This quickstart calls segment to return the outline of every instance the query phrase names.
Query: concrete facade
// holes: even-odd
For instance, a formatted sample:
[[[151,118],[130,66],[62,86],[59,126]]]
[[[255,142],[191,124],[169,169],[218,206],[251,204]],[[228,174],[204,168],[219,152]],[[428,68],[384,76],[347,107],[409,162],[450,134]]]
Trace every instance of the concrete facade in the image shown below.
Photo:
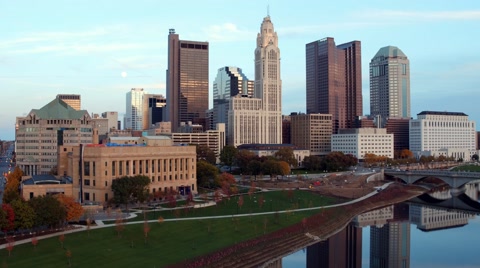
[[[392,159],[394,156],[393,144],[394,138],[393,134],[387,134],[386,129],[378,128],[360,128],[358,129],[341,129],[338,134],[332,135],[332,152],[335,151],[343,152],[345,154],[351,154],[359,159],[364,159],[365,153],[374,154],[378,156],[385,156]]]
[[[94,134],[91,117],[86,110],[75,110],[61,99],[57,98],[52,101],[40,109],[32,109],[26,117],[16,117],[16,129],[15,133],[17,166],[23,171],[25,176],[32,175],[48,174],[57,168],[57,147],[62,145],[73,146],[83,143],[92,143]]]
[[[144,175],[150,178],[149,192],[154,193],[159,191],[164,192],[173,190],[188,189],[193,193],[197,193],[196,176],[196,150],[194,146],[172,146],[170,139],[163,137],[144,137],[139,140],[140,145],[113,145],[91,144],[83,146],[60,147],[59,157],[65,160],[60,161],[59,171],[66,174],[73,179],[73,197],[82,202],[106,202],[114,196],[111,188],[112,180],[124,176]]]
[[[311,155],[326,155],[331,152],[332,121],[332,114],[296,114],[292,113],[290,116],[291,124],[291,143],[300,148],[308,149]]]
[[[446,157],[451,157],[458,159],[470,160],[472,156],[476,153],[476,123],[468,118],[467,114],[456,112],[446,112],[424,111],[416,115],[417,119],[410,120],[409,129],[409,145],[410,149],[418,159],[421,155],[429,156],[433,156],[437,157],[442,155]]]

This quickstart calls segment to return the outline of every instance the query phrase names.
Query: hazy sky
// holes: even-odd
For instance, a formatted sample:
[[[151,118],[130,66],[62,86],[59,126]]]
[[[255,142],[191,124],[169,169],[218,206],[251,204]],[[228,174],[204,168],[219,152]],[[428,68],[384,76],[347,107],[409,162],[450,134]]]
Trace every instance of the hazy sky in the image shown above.
[[[271,1],[261,0],[228,1],[222,0],[180,1],[140,0],[131,1],[73,0],[21,1],[0,0],[0,86],[1,90],[0,127],[0,139],[14,139],[15,116],[25,116],[33,109],[39,109],[55,98],[58,93],[82,95],[82,108],[91,113],[101,113],[105,111],[118,111],[121,116],[125,113],[125,95],[133,87],[143,87],[150,93],[165,94],[165,72],[167,64],[167,40],[169,28],[174,28],[183,40],[209,41],[210,45],[210,93],[218,68],[225,66],[241,67],[248,78],[253,79],[256,37],[263,19],[267,14],[267,5],[278,36],[281,53],[281,75],[283,83],[283,113],[305,112],[305,44],[326,37],[334,37],[337,44],[360,39],[362,46],[363,112],[369,114],[369,61],[381,47],[389,45],[397,46],[408,56],[411,66],[411,87],[412,117],[424,110],[464,112],[472,119],[480,122],[478,111],[480,76],[480,1],[417,0],[395,1],[376,0],[318,1]]]

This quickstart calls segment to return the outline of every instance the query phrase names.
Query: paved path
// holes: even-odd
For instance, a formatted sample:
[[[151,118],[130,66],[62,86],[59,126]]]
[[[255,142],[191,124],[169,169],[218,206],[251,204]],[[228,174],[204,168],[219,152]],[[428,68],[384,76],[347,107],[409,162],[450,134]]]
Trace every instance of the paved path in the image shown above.
[[[198,220],[209,219],[218,219],[223,218],[242,217],[262,215],[268,215],[276,213],[286,213],[300,211],[304,211],[313,210],[336,207],[353,204],[368,198],[378,193],[376,190],[368,194],[359,198],[344,203],[326,206],[299,209],[291,210],[275,211],[258,213],[244,214],[237,214],[217,216],[199,217],[180,218],[164,219],[163,222],[178,221]],[[90,229],[92,230],[100,228],[104,228],[111,227],[115,226],[115,223],[110,224],[106,224],[101,220],[95,220],[96,226],[91,226]],[[76,228],[63,231],[64,234],[68,234],[87,230],[87,227],[82,225],[72,225]],[[36,237],[39,240],[57,236],[61,233],[59,232],[50,234]],[[31,238],[15,241],[15,245],[18,245],[27,243],[31,243]],[[124,224],[128,225],[144,223],[146,221],[140,220],[142,221],[137,221],[127,222]],[[130,213],[127,219],[134,218],[138,216],[136,213]],[[387,188],[387,187],[394,182],[389,182],[380,187],[383,189]],[[150,220],[147,222],[151,223],[158,222],[158,220]],[[6,244],[2,244],[4,245],[0,245],[0,249],[5,248]],[[173,210],[171,209],[161,209],[164,210]],[[137,213],[144,213],[139,211]]]

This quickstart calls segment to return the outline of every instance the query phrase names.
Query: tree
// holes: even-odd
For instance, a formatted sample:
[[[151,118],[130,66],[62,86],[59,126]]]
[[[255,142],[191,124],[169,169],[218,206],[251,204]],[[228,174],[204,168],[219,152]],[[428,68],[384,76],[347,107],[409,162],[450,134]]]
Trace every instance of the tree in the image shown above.
[[[262,174],[263,168],[263,163],[258,160],[254,159],[255,160],[250,161],[247,166],[247,173],[255,176],[256,179],[256,176]]]
[[[111,187],[114,194],[113,199],[114,203],[119,204],[124,204],[127,210],[129,203],[143,202],[148,199],[148,186],[150,183],[149,177],[141,175],[137,175],[135,176],[126,176],[122,177],[112,180],[112,184]]]
[[[197,162],[197,184],[200,186],[205,187],[209,187],[213,186],[214,181],[215,182],[218,175],[218,168],[204,160],[201,160]]]
[[[216,157],[215,152],[205,145],[196,145],[197,161],[203,160],[213,165],[217,164],[216,163]]]
[[[277,175],[282,175],[282,176],[290,174],[291,171],[290,166],[287,162],[283,161],[279,161],[279,169],[280,173]]]
[[[67,213],[66,220],[69,221],[78,221],[83,214],[84,214],[84,210],[82,206],[71,197],[63,194],[59,194],[55,196],[65,208]]]
[[[11,256],[11,252],[13,249],[15,245],[15,241],[13,237],[10,236],[6,238],[6,240],[7,244],[5,248],[7,249],[9,257]]]
[[[64,206],[54,197],[50,195],[44,195],[35,197],[29,200],[28,203],[33,209],[35,213],[35,226],[41,226],[56,227],[61,225],[65,222],[66,218],[66,210]]]
[[[225,145],[223,149],[220,154],[220,159],[221,163],[230,167],[233,165],[238,153],[238,149],[231,145]]]
[[[474,161],[478,161],[479,159],[479,155],[477,154],[473,154],[475,155],[472,155],[471,159]]]
[[[12,201],[10,205],[11,205],[15,213],[15,229],[30,229],[34,226],[35,222],[35,212],[31,206],[27,202],[22,199],[17,199],[13,201]]]
[[[412,158],[414,157],[413,152],[407,149],[402,149],[404,150],[401,150],[400,154],[400,158],[406,159],[405,158],[409,159],[407,158]]]
[[[322,167],[322,159],[318,156],[313,155],[311,156],[306,156],[303,160],[303,164],[304,168],[311,171],[318,170],[324,170]]]
[[[246,150],[239,150],[237,154],[235,162],[236,164],[239,168],[242,174],[243,173],[247,173],[247,169],[249,162],[255,159],[257,157],[256,156],[253,152]]]
[[[298,164],[298,162],[296,158],[295,157],[293,149],[289,147],[285,147],[280,149],[274,154],[276,159],[287,162],[291,167],[296,167]]]
[[[5,232],[7,232],[13,230],[15,226],[15,214],[13,209],[11,205],[9,204],[2,204],[1,209],[4,213],[4,218],[0,223],[0,229]]]
[[[20,184],[23,173],[19,167],[15,167],[14,171],[7,175],[7,184],[6,182],[3,198],[3,203],[9,203],[16,199],[20,198]]]

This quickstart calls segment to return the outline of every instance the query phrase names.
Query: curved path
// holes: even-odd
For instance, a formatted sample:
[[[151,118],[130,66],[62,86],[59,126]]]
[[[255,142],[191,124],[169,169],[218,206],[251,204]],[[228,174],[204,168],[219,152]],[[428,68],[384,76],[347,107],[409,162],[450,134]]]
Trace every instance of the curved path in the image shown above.
[[[304,211],[313,210],[336,207],[353,204],[360,201],[364,200],[378,193],[376,189],[375,191],[361,197],[344,203],[326,206],[315,207],[309,208],[304,208],[292,210],[275,211],[258,213],[240,214],[236,214],[217,216],[195,217],[184,218],[164,219],[164,222],[175,221],[200,220],[205,219],[215,219],[224,218],[241,217],[263,215],[268,215],[276,213],[285,213],[295,211]],[[66,234],[78,232],[87,230],[87,227],[83,225],[72,225],[76,228],[73,229],[62,231],[62,233]],[[114,227],[116,223],[109,224],[105,224],[100,220],[95,221],[96,225],[89,228],[92,230],[100,228]],[[60,234],[56,232],[47,235],[37,236],[38,240],[54,237]],[[31,243],[31,238],[15,241],[15,245],[18,245],[27,243]],[[123,224],[129,225],[143,223],[146,221],[137,221],[127,222]],[[138,212],[140,214],[144,212],[140,210],[136,213],[130,213],[130,215],[127,219],[133,218],[137,216]],[[384,189],[394,182],[390,182],[376,188]],[[149,220],[148,223],[158,222],[158,220]],[[0,249],[5,248],[7,244],[0,245]]]

